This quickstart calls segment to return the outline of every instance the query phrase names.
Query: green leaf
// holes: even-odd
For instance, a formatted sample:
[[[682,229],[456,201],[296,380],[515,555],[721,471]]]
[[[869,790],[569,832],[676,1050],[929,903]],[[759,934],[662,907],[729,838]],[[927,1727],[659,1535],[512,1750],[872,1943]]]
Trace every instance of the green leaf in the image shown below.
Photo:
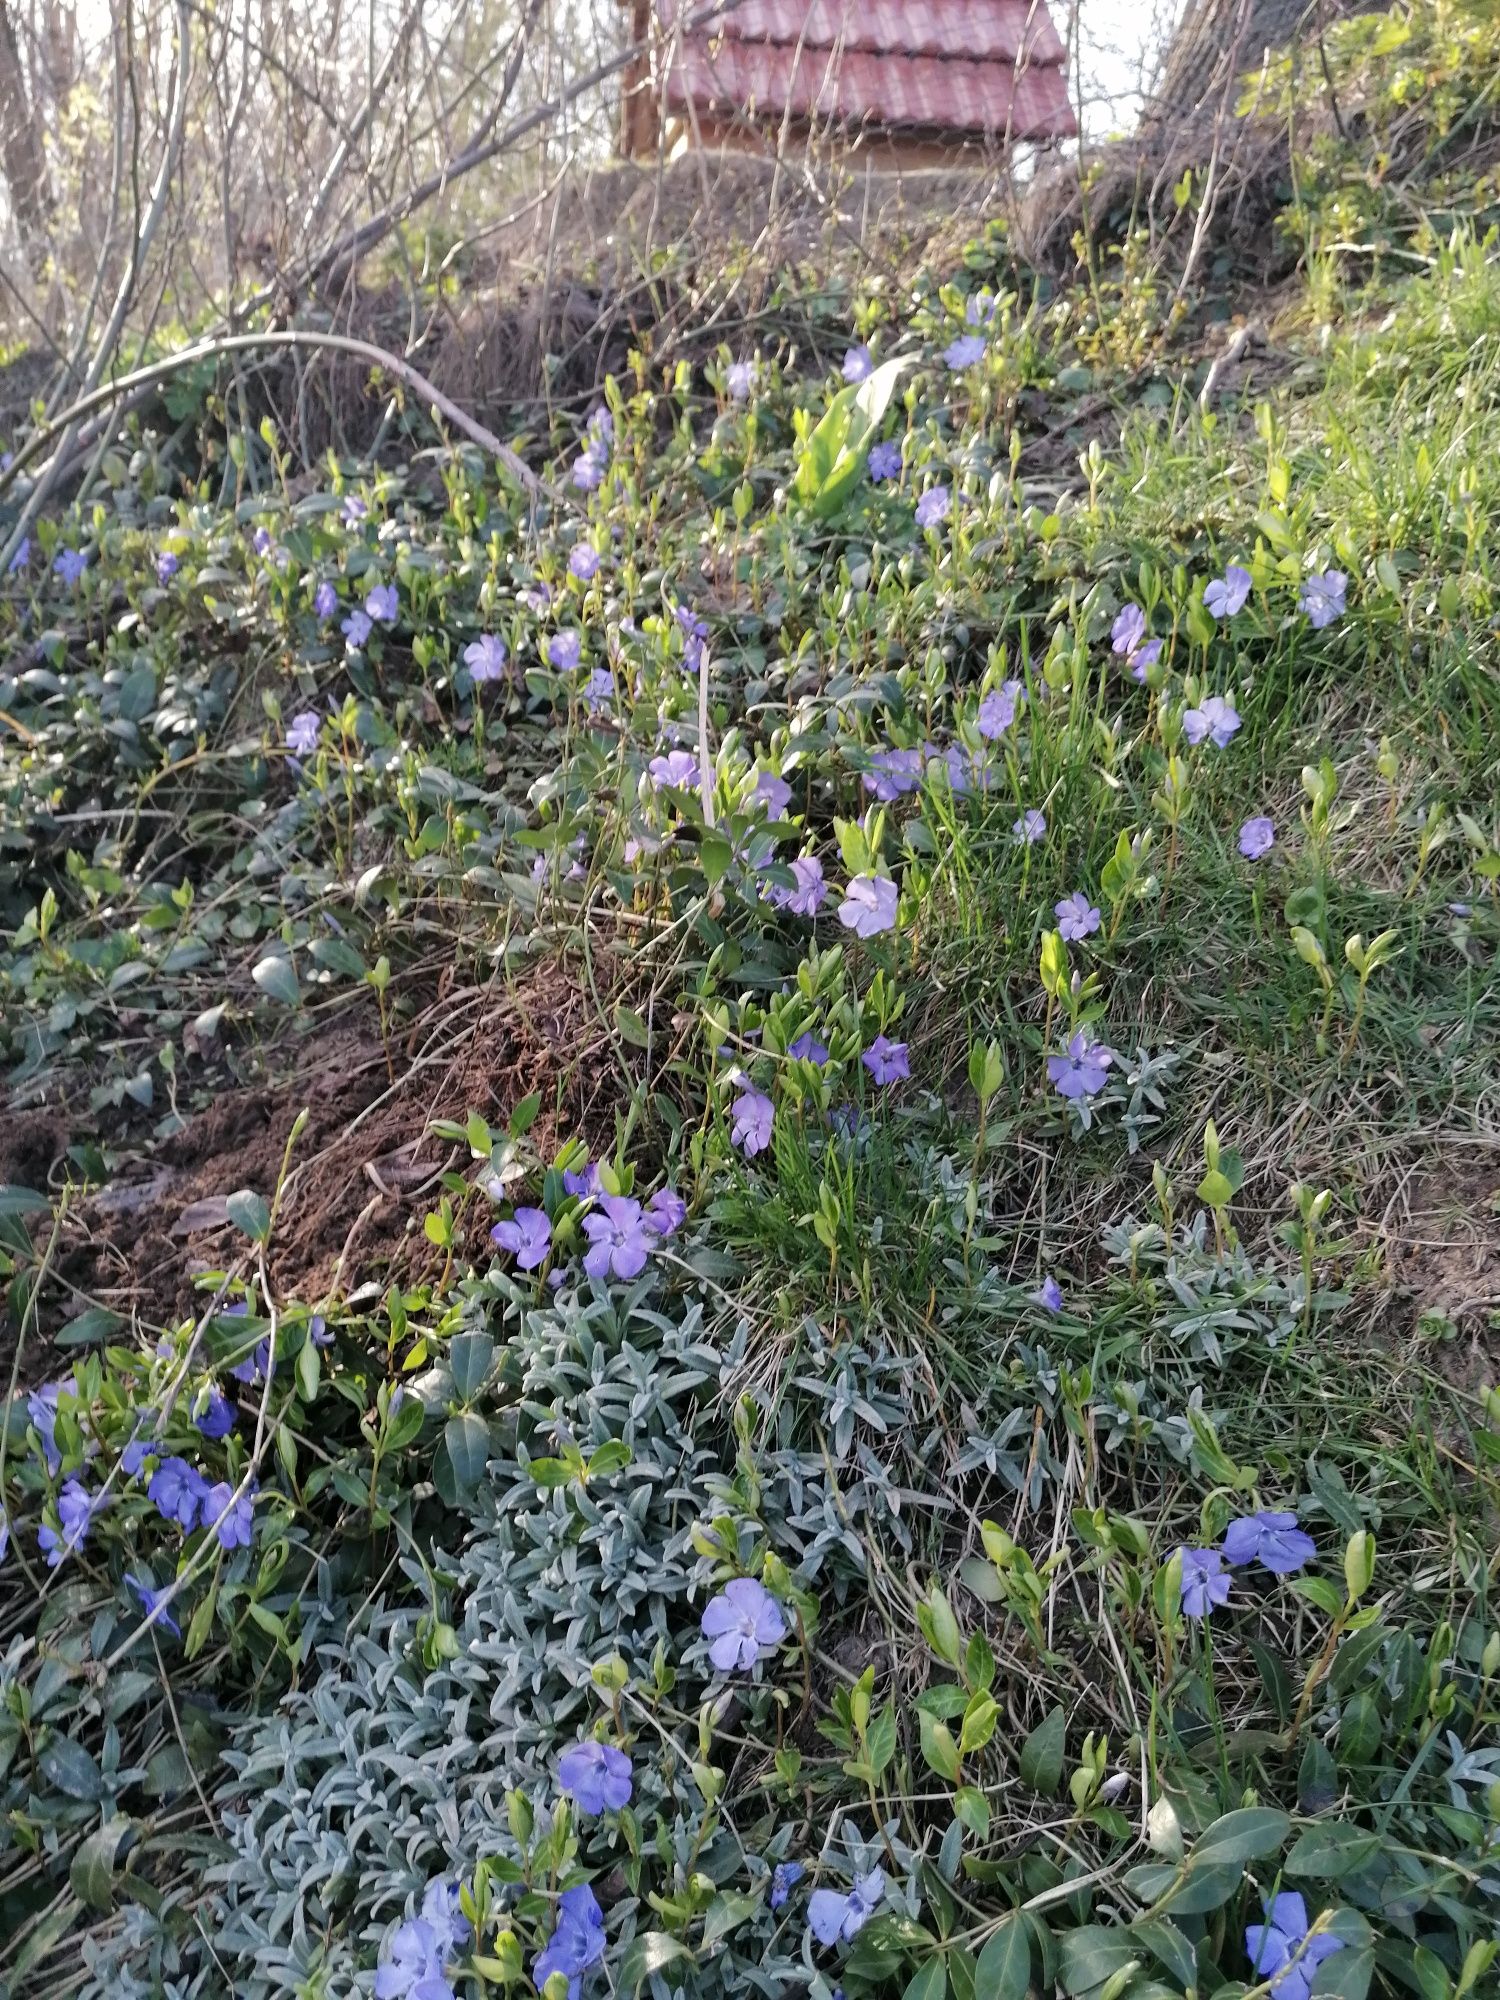
[[[956,1743],[949,1729],[925,1710],[918,1709],[920,1742],[924,1757],[931,1768],[947,1781],[952,1782],[960,1771],[960,1758]]]
[[[1059,1955],[1058,1979],[1069,1994],[1084,1995],[1120,1974],[1124,1968],[1138,1963],[1138,1948],[1131,1932],[1120,1928],[1090,1925],[1063,1934]]]
[[[953,1812],[963,1826],[981,1840],[987,1838],[990,1830],[992,1814],[988,1799],[982,1791],[975,1787],[964,1785],[954,1792]]]
[[[70,1886],[80,1901],[93,1910],[107,1913],[114,1908],[113,1883],[117,1859],[124,1844],[135,1835],[134,1822],[127,1817],[117,1816],[107,1821],[83,1842],[74,1856],[69,1873]]]
[[[1417,1945],[1413,1951],[1412,1968],[1424,2000],[1449,2000],[1453,1990],[1450,1975],[1436,1954],[1425,1946]]]
[[[541,1093],[531,1093],[516,1104],[507,1122],[507,1133],[514,1138],[524,1136],[531,1126],[539,1112],[541,1104]]]
[[[320,968],[340,974],[354,981],[364,981],[367,975],[367,968],[357,952],[345,940],[334,937],[318,938],[309,946],[309,955]]]
[[[744,1892],[722,1891],[711,1900],[705,1916],[701,1947],[705,1952],[757,1913],[761,1907],[761,1898]]]
[[[242,1189],[228,1195],[225,1202],[225,1211],[231,1223],[252,1241],[266,1243],[270,1233],[270,1212],[264,1200],[252,1190]]]
[[[301,1000],[300,985],[291,959],[278,954],[261,959],[252,969],[252,978],[260,989],[269,997],[291,1008],[299,1007]]]
[[[625,1042],[639,1048],[647,1048],[650,1043],[650,1031],[643,1017],[635,1010],[621,1002],[616,1005],[614,1012],[616,1030]]]
[[[947,1973],[944,1961],[940,1956],[929,1960],[914,1973],[904,1991],[903,2000],[944,2000],[947,1992]]]
[[[45,1194],[17,1185],[0,1185],[0,1217],[21,1216],[49,1211],[51,1202]]]
[[[619,1984],[633,1994],[638,1994],[647,1979],[673,1965],[695,1963],[693,1952],[679,1940],[664,1932],[653,1931],[637,1935],[620,1963]]]
[[[589,1457],[587,1468],[588,1479],[608,1477],[626,1468],[632,1461],[632,1451],[622,1440],[612,1439],[604,1442]]]
[[[1066,1744],[1066,1723],[1063,1709],[1058,1706],[1053,1708],[1038,1727],[1030,1733],[1020,1752],[1019,1767],[1021,1778],[1032,1790],[1046,1797],[1056,1797],[1061,1782]]]
[[[975,1694],[969,1703],[962,1722],[959,1741],[960,1750],[965,1756],[986,1746],[993,1735],[999,1713],[998,1704],[986,1691]]]
[[[457,1333],[450,1342],[448,1361],[456,1395],[463,1401],[471,1399],[483,1385],[493,1361],[494,1341],[488,1333],[476,1331]]]
[[[453,1474],[460,1490],[472,1491],[483,1477],[489,1453],[489,1429],[484,1419],[474,1411],[458,1413],[449,1418],[444,1430],[444,1440]]]
[[[1030,1983],[1032,1964],[1030,1940],[1025,1918],[1016,1911],[1004,1918],[979,1955],[975,1975],[975,2000],[1024,2000]]]
[[[1305,1600],[1331,1617],[1336,1617],[1343,1607],[1343,1602],[1334,1588],[1327,1580],[1319,1577],[1299,1577],[1292,1580],[1292,1589]]]
[[[1243,1863],[1221,1863],[1189,1864],[1179,1886],[1161,1896],[1158,1913],[1170,1909],[1174,1916],[1201,1915],[1222,1907],[1236,1891],[1243,1876]]]
[[[43,1747],[37,1758],[38,1771],[48,1785],[70,1798],[89,1803],[98,1802],[104,1795],[104,1782],[101,1768],[91,1752],[67,1736],[54,1734]]]
[[[1374,1949],[1367,1945],[1346,1948],[1330,1956],[1317,1968],[1311,1982],[1311,1992],[1315,2000],[1366,2000],[1376,1963]]]
[[[1130,1926],[1132,1934],[1186,1987],[1194,1987],[1198,1981],[1195,1951],[1185,1934],[1173,1923],[1161,1917],[1142,1917]]]
[[[1334,1880],[1361,1867],[1381,1850],[1381,1836],[1335,1821],[1306,1830],[1292,1846],[1284,1862],[1284,1872],[1291,1877],[1312,1877]]]
[[[1274,1808],[1252,1807],[1231,1812],[1212,1823],[1194,1846],[1190,1859],[1192,1866],[1207,1864],[1242,1864],[1250,1860],[1263,1858],[1278,1850],[1287,1838],[1291,1823],[1287,1813]]]

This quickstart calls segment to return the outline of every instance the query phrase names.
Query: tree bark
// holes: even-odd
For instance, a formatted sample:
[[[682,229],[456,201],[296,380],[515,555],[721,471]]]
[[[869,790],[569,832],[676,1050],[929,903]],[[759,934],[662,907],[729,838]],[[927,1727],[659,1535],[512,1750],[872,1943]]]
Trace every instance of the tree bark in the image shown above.
[[[1148,98],[1148,118],[1155,123],[1183,122],[1196,117],[1212,119],[1222,111],[1227,88],[1231,109],[1236,96],[1231,79],[1259,67],[1267,50],[1278,50],[1300,37],[1313,39],[1322,24],[1342,14],[1377,10],[1384,0],[1187,0],[1179,26],[1169,43]]]
[[[40,276],[49,246],[52,199],[40,129],[27,96],[18,42],[6,0],[0,0],[0,167],[8,187],[12,206],[33,272]]]

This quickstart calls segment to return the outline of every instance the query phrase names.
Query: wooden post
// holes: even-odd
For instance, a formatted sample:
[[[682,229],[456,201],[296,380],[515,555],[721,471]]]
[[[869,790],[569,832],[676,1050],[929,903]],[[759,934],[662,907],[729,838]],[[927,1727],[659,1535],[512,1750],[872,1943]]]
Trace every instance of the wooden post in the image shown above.
[[[653,77],[650,44],[653,21],[653,0],[624,0],[630,11],[629,36],[637,51],[623,72],[618,150],[623,158],[639,158],[654,155],[657,149],[659,130],[659,111]]]

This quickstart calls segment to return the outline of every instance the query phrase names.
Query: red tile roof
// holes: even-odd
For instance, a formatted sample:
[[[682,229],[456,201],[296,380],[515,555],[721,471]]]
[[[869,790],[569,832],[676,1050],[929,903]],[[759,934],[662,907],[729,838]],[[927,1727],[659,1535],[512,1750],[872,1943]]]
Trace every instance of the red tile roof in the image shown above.
[[[1077,130],[1066,86],[1064,49],[1041,1],[1021,0],[747,0],[711,28],[675,34],[676,20],[700,10],[700,0],[660,0],[671,55],[665,94],[669,105],[723,118],[827,120],[924,133],[981,134],[1018,141],[1070,136]]]

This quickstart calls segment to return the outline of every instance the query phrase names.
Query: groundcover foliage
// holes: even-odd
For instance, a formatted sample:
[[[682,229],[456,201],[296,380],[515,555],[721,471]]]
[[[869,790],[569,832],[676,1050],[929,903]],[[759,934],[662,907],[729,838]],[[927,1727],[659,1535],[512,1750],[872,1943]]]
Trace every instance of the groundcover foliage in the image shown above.
[[[206,1995],[907,1995],[909,2000],[1481,1992],[1497,1949],[1500,1631],[1490,1599],[1500,1420],[1480,1297],[1416,1318],[1387,1223],[1410,1177],[1462,1157],[1461,1200],[1492,1199],[1497,704],[1492,665],[1498,287],[1490,247],[1459,237],[1258,405],[1205,411],[1164,373],[1119,438],[1046,475],[1026,468],[1025,399],[1117,381],[1154,301],[1045,301],[984,245],[954,282],[856,302],[840,384],[749,342],[701,375],[639,367],[580,418],[539,503],[446,446],[295,486],[275,433],[236,442],[233,509],[148,432],[110,462],[111,504],[41,524],[6,588],[3,1040],[14,1089],[65,1093],[72,1129],[0,1202],[14,1363],[3,1441],[0,1973],[16,1992]],[[134,1157],[166,1162],[215,1095],[258,1073],[285,1075],[338,1022],[358,1023],[435,1163],[411,1178],[412,1246],[347,1239],[317,1283],[286,1280],[308,1124],[291,1122],[278,1171],[221,1191],[188,1310],[134,1310],[72,1260]],[[550,1022],[488,1115],[438,1086],[528,1008]]]

